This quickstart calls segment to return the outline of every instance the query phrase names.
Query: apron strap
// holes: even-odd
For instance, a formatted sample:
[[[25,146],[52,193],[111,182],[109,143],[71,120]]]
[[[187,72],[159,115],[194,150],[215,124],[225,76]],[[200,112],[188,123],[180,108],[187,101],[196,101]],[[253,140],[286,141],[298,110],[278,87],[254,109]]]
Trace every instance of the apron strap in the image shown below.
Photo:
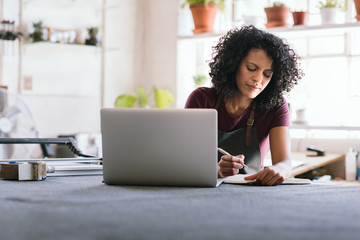
[[[249,117],[247,121],[246,136],[246,142],[245,140],[246,147],[251,147],[252,137],[252,127],[254,123],[254,118],[256,106],[256,104],[253,104]]]
[[[217,99],[216,103],[214,107],[217,111],[222,101],[222,97],[220,95]]]
[[[251,147],[252,137],[252,127],[254,123],[254,119],[256,106],[255,102],[252,106],[252,108],[249,117],[247,121],[247,126],[246,130],[245,143],[246,147]],[[217,111],[222,101],[222,97],[220,95],[217,99],[216,103],[214,107]]]

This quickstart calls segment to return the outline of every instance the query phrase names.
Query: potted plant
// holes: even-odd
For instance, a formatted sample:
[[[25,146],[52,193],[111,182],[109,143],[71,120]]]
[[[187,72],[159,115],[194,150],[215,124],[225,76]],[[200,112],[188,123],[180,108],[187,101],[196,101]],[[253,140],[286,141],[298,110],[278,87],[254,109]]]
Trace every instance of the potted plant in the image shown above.
[[[290,14],[290,9],[287,7],[286,7],[284,3],[279,2],[275,2],[274,1],[273,6],[265,8],[266,18],[267,16],[267,22],[266,27],[279,27],[286,26],[288,25],[287,21]]]
[[[308,14],[308,12],[304,11],[293,11],[292,13],[294,24],[295,25],[306,25]]]
[[[197,75],[193,76],[193,79],[196,87],[200,87],[202,85],[207,81],[207,77],[204,75],[198,74],[200,75]]]
[[[218,9],[223,12],[225,5],[225,1],[227,0],[184,0],[182,7],[189,5],[193,17],[195,29],[192,31],[196,34],[201,33],[213,32],[213,27],[216,15]]]
[[[357,15],[356,16],[357,21],[360,21],[360,0],[354,0],[355,7]]]
[[[32,38],[33,42],[44,41],[43,36],[43,23],[41,20],[37,22],[33,22],[33,24],[34,32],[29,36]]]
[[[88,33],[89,37],[89,38],[85,40],[85,44],[88,45],[95,45],[97,44],[97,40],[98,28],[96,27],[91,27],[87,28]]]
[[[171,105],[174,101],[174,99],[170,92],[168,90],[160,89],[159,89],[154,86],[153,88],[154,96],[155,101],[157,109],[158,108],[170,108]]]
[[[344,8],[343,1],[335,0],[327,0],[323,1],[319,1],[318,6],[317,6],[320,10],[321,17],[322,21],[322,24],[326,25],[329,24],[336,24],[341,22],[340,20],[341,14],[341,10]]]
[[[145,89],[141,87],[137,88],[137,96],[130,94],[123,94],[118,96],[115,101],[114,106],[114,107],[125,108],[131,108],[135,107],[136,103],[138,107],[143,108],[149,108],[149,102],[148,97],[144,90]],[[168,90],[160,89],[159,89],[154,86],[153,89],[155,104],[157,108],[170,108],[171,104],[175,101],[171,94]]]

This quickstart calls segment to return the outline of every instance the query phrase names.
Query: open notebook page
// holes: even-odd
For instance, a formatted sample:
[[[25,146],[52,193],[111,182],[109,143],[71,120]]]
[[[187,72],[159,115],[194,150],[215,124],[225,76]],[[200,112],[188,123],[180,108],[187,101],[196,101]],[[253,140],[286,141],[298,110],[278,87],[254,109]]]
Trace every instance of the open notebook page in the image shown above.
[[[224,184],[225,183],[238,184],[249,184],[255,182],[255,180],[246,180],[243,178],[247,176],[250,174],[238,174],[236,175],[230,176],[223,179]],[[309,179],[295,178],[288,178],[281,184],[286,185],[292,185],[307,184],[311,184],[311,182]]]

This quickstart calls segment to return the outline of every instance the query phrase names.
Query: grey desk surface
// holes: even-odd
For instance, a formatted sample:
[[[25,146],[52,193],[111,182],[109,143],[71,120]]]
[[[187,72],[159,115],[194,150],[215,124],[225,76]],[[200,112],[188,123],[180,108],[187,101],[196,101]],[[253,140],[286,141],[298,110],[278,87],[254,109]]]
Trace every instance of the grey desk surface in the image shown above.
[[[273,187],[245,186],[224,184],[217,188],[183,188],[161,187],[109,186],[102,183],[102,176],[81,176],[77,177],[49,177],[43,182],[21,182],[0,180],[0,236],[1,240],[12,239],[178,239],[360,239],[360,187],[344,187],[324,185],[309,185],[293,186],[285,185]]]

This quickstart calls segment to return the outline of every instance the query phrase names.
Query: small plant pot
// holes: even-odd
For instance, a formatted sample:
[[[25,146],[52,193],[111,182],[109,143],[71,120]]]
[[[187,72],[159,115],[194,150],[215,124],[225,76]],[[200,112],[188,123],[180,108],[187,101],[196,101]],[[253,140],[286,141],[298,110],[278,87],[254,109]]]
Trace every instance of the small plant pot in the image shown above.
[[[196,34],[201,33],[209,33],[213,32],[213,27],[217,11],[217,8],[215,4],[207,4],[209,5],[201,4],[194,4],[190,5],[190,10],[191,10],[194,22],[195,29],[192,31]]]
[[[320,9],[320,11],[322,22],[323,25],[336,24],[342,23],[341,22],[341,13],[339,8],[333,7],[335,8],[324,8]]]
[[[356,12],[357,13],[356,17],[357,21],[360,21],[360,0],[354,0]]]
[[[33,42],[37,42],[45,40],[43,38],[43,34],[42,30],[37,30],[35,31],[34,31],[33,35],[32,33]]]
[[[286,7],[282,6],[272,6],[274,7],[269,7],[264,9],[266,14],[267,20],[266,28],[267,27],[277,27],[288,26],[287,21],[290,14],[290,9]]]
[[[292,12],[293,20],[294,21],[294,25],[306,25],[307,22],[308,12]]]
[[[97,45],[97,41],[96,37],[91,37],[85,40],[85,45],[91,45],[96,46]]]

